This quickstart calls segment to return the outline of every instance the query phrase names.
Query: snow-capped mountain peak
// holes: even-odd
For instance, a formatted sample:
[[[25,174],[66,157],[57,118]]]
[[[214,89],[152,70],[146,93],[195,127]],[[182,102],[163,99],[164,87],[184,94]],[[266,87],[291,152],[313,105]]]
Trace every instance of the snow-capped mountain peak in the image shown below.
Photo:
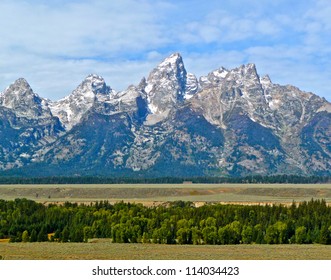
[[[217,69],[205,76],[200,77],[199,82],[202,87],[205,87],[216,86],[222,82],[226,77],[229,73],[230,71],[223,67],[222,67],[218,69]]]
[[[50,111],[46,100],[41,98],[35,93],[33,91],[28,82],[23,78],[18,78],[15,82],[5,89],[5,90],[0,96],[0,104],[4,107],[9,108],[15,110],[16,115],[29,118],[41,118],[50,116]]]
[[[58,101],[54,102],[50,102],[50,107],[53,115],[59,117],[59,118],[66,128],[68,130],[69,130],[80,121],[84,114],[93,107],[96,102],[106,102],[110,100],[115,93],[109,86],[107,86],[103,78],[95,74],[90,74],[85,78],[83,82],[79,84],[77,88],[68,96]]]
[[[3,106],[9,108],[15,108],[16,103],[17,99],[18,99],[30,96],[36,96],[36,95],[32,90],[28,82],[23,78],[18,78],[15,82],[5,89],[5,91],[1,93],[0,97],[2,107]]]
[[[95,74],[91,74],[87,76],[81,85],[82,85],[82,89],[85,86],[90,87],[89,90],[95,94],[108,94],[113,90],[108,86],[106,85],[105,80],[100,76]],[[84,92],[87,92],[85,89]]]
[[[192,74],[188,74],[185,68],[181,55],[178,53],[174,53],[164,60],[151,72],[146,81],[144,90],[146,94],[148,106],[150,112],[150,116],[148,116],[147,123],[153,124],[162,120],[167,117],[170,110],[177,104],[181,104],[187,99],[191,98],[198,90],[198,83],[196,77]]]
[[[177,65],[178,63],[182,63],[182,55],[181,57],[180,53],[174,53],[172,54],[163,60],[163,61],[157,66],[161,68],[169,65]]]
[[[91,103],[98,95],[104,95],[108,96],[112,93],[114,93],[112,89],[108,86],[107,86],[105,81],[102,77],[95,74],[89,74],[78,86],[68,97],[77,98],[83,95],[85,99],[90,99]]]
[[[227,77],[228,80],[233,79],[237,80],[239,82],[250,81],[254,81],[254,82],[258,81],[259,83],[259,76],[258,76],[255,64],[251,63],[245,65],[241,65],[240,67],[230,70],[229,74]]]

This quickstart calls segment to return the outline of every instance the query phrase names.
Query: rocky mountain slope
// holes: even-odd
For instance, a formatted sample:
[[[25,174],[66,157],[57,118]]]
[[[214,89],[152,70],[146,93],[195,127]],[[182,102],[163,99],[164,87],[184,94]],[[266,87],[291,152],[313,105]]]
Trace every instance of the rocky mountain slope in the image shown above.
[[[331,175],[331,104],[314,94],[304,92],[293,86],[273,84],[268,76],[260,77],[254,64],[243,65],[234,69],[220,68],[198,79],[186,70],[181,56],[177,52],[167,58],[136,86],[131,86],[123,92],[116,92],[107,85],[102,77],[90,75],[68,96],[58,101],[49,101],[38,96],[24,79],[19,79],[0,94],[0,170],[5,174],[16,174],[36,176],[63,175],[150,176],[237,176],[259,174],[265,175],[276,174]]]

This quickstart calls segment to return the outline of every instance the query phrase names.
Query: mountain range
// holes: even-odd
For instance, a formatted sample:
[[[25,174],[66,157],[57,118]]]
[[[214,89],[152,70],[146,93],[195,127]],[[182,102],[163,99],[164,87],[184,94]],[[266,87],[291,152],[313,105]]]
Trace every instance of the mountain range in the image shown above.
[[[118,92],[109,87],[103,78],[95,74],[89,75],[69,96],[57,101],[45,99],[36,94],[24,78],[18,79],[0,94],[0,173],[6,175],[31,176],[77,176],[92,175],[125,177],[204,176],[237,176],[286,174],[331,176],[331,104],[326,100],[312,93],[302,91],[294,86],[273,84],[269,76],[260,77],[254,64],[243,65],[234,69],[219,68],[200,78],[186,71],[181,55],[176,53],[169,56],[136,85],[129,86],[127,90]]]

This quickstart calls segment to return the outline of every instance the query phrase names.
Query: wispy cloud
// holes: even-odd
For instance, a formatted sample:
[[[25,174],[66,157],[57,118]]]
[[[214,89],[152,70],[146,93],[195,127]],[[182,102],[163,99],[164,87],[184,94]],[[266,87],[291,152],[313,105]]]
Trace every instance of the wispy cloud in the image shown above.
[[[79,79],[93,71],[103,74],[113,74],[112,81],[122,86],[126,83],[136,81],[136,75],[141,75],[144,68],[144,63],[137,69],[136,57],[144,57],[143,53],[149,50],[158,48],[167,43],[169,39],[163,35],[163,27],[158,23],[162,16],[156,11],[160,10],[165,11],[172,5],[154,2],[126,0],[122,1],[38,1],[34,2],[18,1],[5,1],[0,3],[1,16],[0,21],[1,26],[6,26],[0,30],[0,56],[1,60],[0,71],[2,78],[1,85],[3,86],[20,76],[24,76],[42,92],[41,94],[56,98],[67,94],[66,86],[74,87]],[[127,73],[123,73],[122,69],[128,69]],[[138,71],[135,75],[132,70]],[[112,70],[117,69],[117,74]],[[124,78],[119,78],[120,73]],[[131,76],[135,77],[130,81]]]
[[[242,0],[222,1],[142,0],[106,1],[98,0],[56,0],[16,1],[2,0],[0,6],[0,91],[20,76],[25,77],[40,95],[54,100],[67,95],[87,75],[94,72],[105,77],[106,81],[116,90],[123,90],[130,84],[139,82],[163,58],[173,52],[182,52],[187,70],[201,76],[221,66],[232,68],[248,62],[255,62],[260,73],[264,74],[268,73],[275,82],[292,84],[324,96],[331,100],[331,92],[328,85],[330,80],[331,36],[331,2],[324,0],[282,0],[276,1],[258,0],[246,1]]]
[[[105,55],[106,57],[114,52],[144,50],[147,46],[158,47],[168,40],[162,36],[162,29],[157,23],[156,16],[153,12],[155,8],[147,2],[141,1],[123,0],[125,1],[82,1],[78,2],[64,1],[62,5],[56,5],[51,1],[37,5],[32,2],[23,1],[19,4],[6,1],[1,7],[3,15],[1,20],[5,25],[3,45],[8,48],[22,48],[29,53],[48,56],[52,55],[57,56],[80,57]]]

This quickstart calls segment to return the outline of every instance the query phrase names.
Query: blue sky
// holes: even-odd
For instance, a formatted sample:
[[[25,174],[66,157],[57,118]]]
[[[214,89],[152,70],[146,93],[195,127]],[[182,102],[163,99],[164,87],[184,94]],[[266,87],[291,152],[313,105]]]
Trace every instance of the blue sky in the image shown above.
[[[195,74],[199,77],[220,67],[233,68],[246,63],[255,63],[260,76],[268,73],[274,83],[294,85],[305,91],[311,91],[331,101],[330,83],[331,79],[331,1],[327,0],[288,0],[246,0],[217,1],[123,0],[119,1],[93,0],[38,0],[32,1],[14,0],[0,0],[0,92],[19,77],[25,77],[32,87],[40,96],[56,100],[68,95],[88,74],[95,73],[104,77],[108,85],[118,91],[126,89],[130,84],[138,84],[142,77],[146,76],[159,62],[172,53],[181,52],[187,71]]]

